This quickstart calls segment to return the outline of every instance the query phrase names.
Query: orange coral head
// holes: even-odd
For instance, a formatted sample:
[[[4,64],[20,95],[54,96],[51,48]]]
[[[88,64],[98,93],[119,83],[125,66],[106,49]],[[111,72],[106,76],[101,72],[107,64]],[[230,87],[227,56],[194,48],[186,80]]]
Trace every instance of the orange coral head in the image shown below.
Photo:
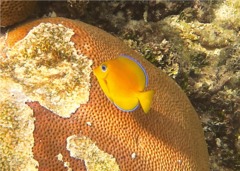
[[[9,79],[22,86],[28,100],[28,104],[33,111],[35,120],[33,135],[34,139],[33,150],[34,158],[39,164],[39,171],[48,170],[85,170],[91,168],[114,168],[122,171],[157,170],[181,170],[208,171],[208,152],[199,118],[187,97],[175,82],[164,73],[128,47],[120,40],[95,27],[78,21],[61,18],[45,18],[22,25],[9,32],[5,43],[8,57],[11,59],[6,67],[1,68],[0,77]],[[139,86],[139,91],[154,90],[151,107],[147,115],[143,115],[143,110],[139,108],[128,114],[118,109],[107,99],[91,69],[89,60],[94,62],[92,68],[98,67],[102,63],[116,58],[120,54],[127,54],[137,60],[144,67],[149,78],[148,87]],[[52,56],[47,55],[45,47],[50,47],[43,42],[39,43],[43,47],[42,55],[32,56],[33,51],[29,51],[29,47],[35,47],[38,41],[26,41],[25,47],[14,49],[18,52],[11,53],[18,41],[26,39],[29,32],[40,25],[46,26],[43,34],[52,34],[52,26],[60,35],[51,37],[58,40],[66,33],[71,34],[54,49],[60,52],[62,47],[65,53],[53,53],[60,56],[55,64],[47,62]],[[21,62],[20,54],[32,62],[46,61],[39,71],[33,68],[31,77],[21,77],[20,73],[24,73],[29,66]],[[66,70],[60,70],[62,74],[53,75],[49,82],[50,87],[45,84],[37,84],[35,72],[48,75],[45,69],[49,69],[50,73],[58,73],[57,68],[71,66]],[[77,104],[77,111],[65,118],[58,115],[58,111],[71,112],[73,104]],[[87,64],[84,70],[73,69],[77,65]],[[66,86],[66,92],[62,87],[61,80]],[[44,90],[48,90],[49,96],[45,97]],[[75,51],[70,52],[68,47],[74,47]],[[23,156],[18,156],[18,161],[22,161]],[[18,168],[15,161],[12,168]],[[57,88],[50,91],[51,86]],[[65,110],[65,106],[69,109],[70,105],[71,110]],[[84,101],[77,101],[82,97]],[[57,108],[55,104],[62,104]],[[93,153],[95,148],[98,154]],[[7,59],[0,58],[3,62]],[[52,84],[53,79],[57,84]],[[33,99],[38,96],[38,100]],[[78,100],[68,100],[72,98]],[[46,81],[40,79],[37,81]],[[64,32],[65,28],[68,32]]]

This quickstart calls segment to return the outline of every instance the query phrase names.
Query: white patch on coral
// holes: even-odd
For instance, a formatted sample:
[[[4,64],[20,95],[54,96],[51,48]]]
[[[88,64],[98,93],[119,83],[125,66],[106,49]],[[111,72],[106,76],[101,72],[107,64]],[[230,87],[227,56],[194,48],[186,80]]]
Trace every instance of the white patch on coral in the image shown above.
[[[137,157],[136,153],[132,153],[131,156],[132,159],[135,159]]]
[[[21,40],[12,47],[7,50],[7,58],[0,58],[0,62],[2,62],[3,66],[0,70],[5,76],[13,78],[14,81],[22,85],[24,93],[31,98],[32,101],[38,101],[43,106],[47,108],[62,117],[70,117],[70,115],[76,111],[80,104],[84,104],[88,102],[89,98],[90,84],[90,77],[92,61],[87,56],[78,53],[77,49],[75,49],[74,42],[71,41],[71,37],[74,35],[74,31],[60,24],[42,23],[35,27]]]
[[[92,123],[90,122],[86,122],[86,125],[91,127],[92,125]]]
[[[234,20],[235,20],[236,17],[240,17],[235,14],[239,11],[233,7],[235,5],[233,4],[239,3],[239,0],[227,0],[223,2],[215,11],[215,16],[217,16],[215,20],[225,21]]]
[[[84,162],[86,166],[87,171],[96,171],[100,170],[109,171],[120,171],[120,169],[117,163],[115,158],[111,155],[99,149],[95,143],[89,137],[73,135],[67,138],[67,150],[70,151],[70,156],[79,159],[84,160]]]
[[[63,155],[60,153],[56,156],[59,161],[63,161]]]
[[[59,161],[63,162],[63,166],[67,168],[67,171],[72,171],[72,168],[70,167],[70,163],[66,161],[63,160],[63,155],[60,153],[56,156]]]
[[[4,170],[33,170],[31,171],[37,170],[38,162],[33,159],[33,155],[32,150],[34,143],[33,133],[34,129],[34,124],[33,111],[24,103],[29,99],[23,91],[21,85],[14,82],[13,80],[4,78],[0,76],[0,92],[1,96],[0,101],[0,153],[1,155],[0,168]]]

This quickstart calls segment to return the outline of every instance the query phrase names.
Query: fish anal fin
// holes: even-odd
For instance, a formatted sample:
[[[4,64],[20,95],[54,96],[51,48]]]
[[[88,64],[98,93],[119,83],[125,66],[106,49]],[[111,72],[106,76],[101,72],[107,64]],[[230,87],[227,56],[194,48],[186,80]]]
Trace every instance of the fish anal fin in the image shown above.
[[[115,106],[119,109],[123,111],[130,112],[135,110],[138,106],[138,99],[135,97],[131,98],[121,97],[117,97],[119,98],[115,98],[114,101]]]
[[[138,98],[142,108],[144,112],[144,113],[148,113],[149,109],[150,110],[153,97],[154,93],[154,91],[152,90],[148,90],[150,91],[141,92],[138,94]]]

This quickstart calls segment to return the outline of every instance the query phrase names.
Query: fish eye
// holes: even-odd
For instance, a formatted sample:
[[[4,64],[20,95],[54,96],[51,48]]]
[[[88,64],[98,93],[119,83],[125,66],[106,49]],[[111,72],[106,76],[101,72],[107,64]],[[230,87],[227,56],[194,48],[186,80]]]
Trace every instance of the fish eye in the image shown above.
[[[101,64],[101,68],[103,72],[106,72],[107,68],[107,66],[103,64],[102,66]]]

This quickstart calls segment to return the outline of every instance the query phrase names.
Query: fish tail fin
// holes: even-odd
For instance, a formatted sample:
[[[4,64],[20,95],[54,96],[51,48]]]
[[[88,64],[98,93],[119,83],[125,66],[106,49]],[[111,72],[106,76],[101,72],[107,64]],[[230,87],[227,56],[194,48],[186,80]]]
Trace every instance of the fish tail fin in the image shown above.
[[[144,112],[147,113],[148,113],[148,110],[149,112],[151,106],[152,100],[154,93],[154,91],[153,90],[149,90],[151,91],[141,92],[138,94],[138,98]]]

